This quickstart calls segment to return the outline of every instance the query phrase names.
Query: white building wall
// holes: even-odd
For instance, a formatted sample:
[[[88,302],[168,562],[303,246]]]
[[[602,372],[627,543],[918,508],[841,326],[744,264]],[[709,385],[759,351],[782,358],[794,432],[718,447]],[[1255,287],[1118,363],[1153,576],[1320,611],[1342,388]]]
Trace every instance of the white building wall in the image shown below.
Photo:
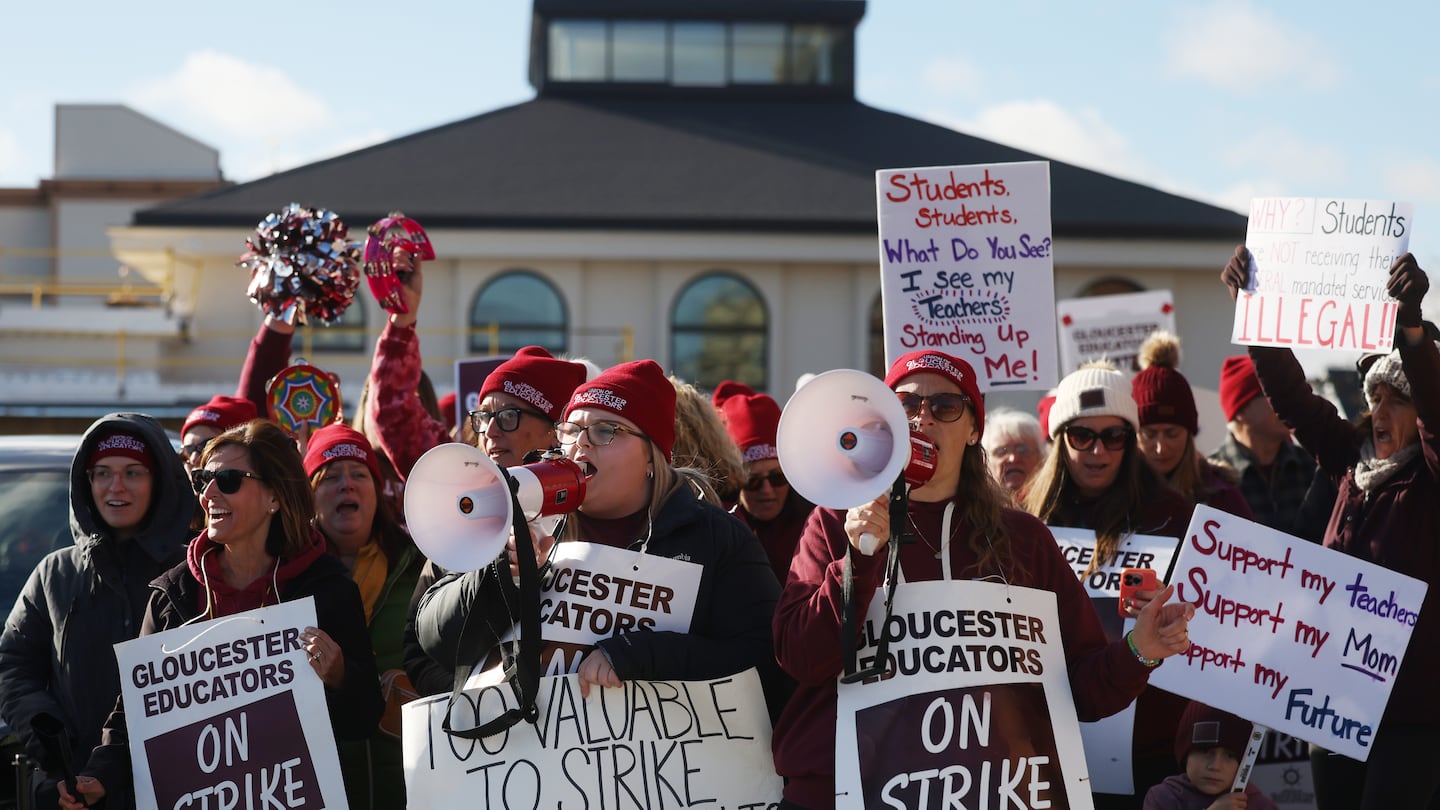
[[[56,107],[55,179],[66,179],[220,180],[221,175],[217,150],[122,105],[112,104],[63,104]]]

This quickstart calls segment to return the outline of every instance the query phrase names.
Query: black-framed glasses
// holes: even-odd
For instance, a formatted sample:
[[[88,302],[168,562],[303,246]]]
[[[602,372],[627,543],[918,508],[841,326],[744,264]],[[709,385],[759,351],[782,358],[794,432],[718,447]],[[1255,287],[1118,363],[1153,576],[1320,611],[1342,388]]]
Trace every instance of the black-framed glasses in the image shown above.
[[[264,481],[261,477],[253,473],[237,469],[225,469],[217,470],[197,469],[190,472],[192,486],[196,494],[201,494],[211,481],[215,481],[220,491],[224,494],[235,494],[242,486],[244,479],[249,478],[259,481]]]
[[[475,410],[469,411],[470,424],[473,431],[477,434],[485,433],[493,420],[498,420],[500,431],[508,433],[518,429],[522,415],[529,415],[548,422],[552,421],[549,416],[540,412],[513,406],[509,406],[495,411],[483,410]]]
[[[135,485],[151,477],[151,472],[148,468],[138,465],[133,465],[118,471],[110,467],[97,467],[91,468],[86,472],[90,483],[108,487],[116,479],[122,479],[128,487]]]
[[[1127,426],[1113,426],[1098,432],[1086,427],[1075,425],[1071,425],[1064,428],[1064,433],[1070,447],[1077,451],[1086,451],[1092,448],[1098,438],[1106,450],[1117,451],[1124,449],[1132,433]]]
[[[778,489],[788,484],[788,480],[780,469],[775,469],[765,473],[757,473],[749,477],[743,485],[744,490],[752,492],[759,491],[767,481],[773,489]]]
[[[204,439],[180,446],[181,454],[185,459],[194,459],[199,457],[210,443],[211,439]]]
[[[614,422],[596,422],[587,426],[568,421],[557,424],[556,430],[560,443],[567,446],[577,443],[582,434],[586,435],[592,446],[609,446],[619,433],[628,433],[649,440],[645,434]]]
[[[928,407],[930,414],[936,421],[948,423],[959,420],[971,404],[970,397],[960,393],[942,393],[924,396],[906,392],[897,392],[897,396],[908,419],[915,419],[919,417],[922,405]]]

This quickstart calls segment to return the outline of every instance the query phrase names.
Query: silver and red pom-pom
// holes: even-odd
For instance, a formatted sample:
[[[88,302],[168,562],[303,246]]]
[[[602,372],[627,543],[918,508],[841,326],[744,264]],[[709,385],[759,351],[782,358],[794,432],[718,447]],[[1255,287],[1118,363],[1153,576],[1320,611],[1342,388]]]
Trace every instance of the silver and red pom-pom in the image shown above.
[[[305,324],[312,317],[327,325],[336,323],[352,303],[360,280],[360,247],[347,238],[348,228],[334,212],[323,208],[306,208],[292,202],[278,213],[268,214],[257,226],[255,235],[246,239],[248,250],[237,263],[252,273],[247,295],[266,313],[289,323]]]

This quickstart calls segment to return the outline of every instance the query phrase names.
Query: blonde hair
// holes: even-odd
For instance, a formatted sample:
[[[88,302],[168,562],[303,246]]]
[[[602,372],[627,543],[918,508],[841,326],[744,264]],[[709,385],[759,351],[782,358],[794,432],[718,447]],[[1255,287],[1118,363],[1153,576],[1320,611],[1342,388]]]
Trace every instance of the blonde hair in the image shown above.
[[[742,453],[728,433],[712,401],[693,385],[670,374],[669,379],[676,392],[675,425],[676,438],[672,451],[673,469],[687,471],[694,484],[697,477],[716,499],[732,500],[746,480],[747,475]]]

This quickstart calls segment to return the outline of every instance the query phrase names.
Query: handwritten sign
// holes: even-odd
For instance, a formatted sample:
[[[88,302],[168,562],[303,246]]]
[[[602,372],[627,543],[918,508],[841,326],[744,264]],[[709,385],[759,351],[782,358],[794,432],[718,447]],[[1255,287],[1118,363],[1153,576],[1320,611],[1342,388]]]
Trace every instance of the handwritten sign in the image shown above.
[[[977,370],[983,388],[1048,389],[1056,383],[1053,265],[1048,162],[1030,162],[878,171],[877,187],[886,361],[888,366],[904,353],[920,349],[936,349],[968,360]]]
[[[1170,537],[1131,535],[1124,538],[1111,559],[1091,569],[1096,543],[1095,531],[1062,527],[1049,527],[1064,557],[1074,570],[1093,602],[1109,641],[1121,640],[1134,623],[1133,619],[1121,619],[1118,608],[1121,573],[1126,568],[1149,568],[1157,571],[1162,581],[1170,570],[1177,553],[1177,541]],[[1101,793],[1134,794],[1132,751],[1135,705],[1133,701],[1123,711],[1099,720],[1080,724],[1093,791]]]
[[[199,807],[347,808],[323,686],[309,664],[299,638],[303,628],[317,624],[312,597],[149,635],[115,645],[129,734],[137,805],[141,808]]]
[[[1061,300],[1057,304],[1059,330],[1060,369],[1067,374],[1087,361],[1107,359],[1122,371],[1138,371],[1138,357],[1140,344],[1155,330],[1175,331],[1173,295],[1167,290],[1152,291]]]
[[[893,615],[885,622],[881,597],[873,601],[862,630],[859,665],[871,667],[881,632],[889,639],[887,676],[837,687],[836,808],[908,808],[938,806],[1037,808],[1093,808],[1066,665],[1053,592],[979,581],[906,582],[896,590]]]
[[[1246,244],[1251,254],[1250,283],[1237,299],[1231,342],[1244,345],[1282,345],[1310,349],[1346,351],[1390,351],[1398,306],[1386,291],[1389,267],[1408,249],[1413,207],[1410,203],[1316,198],[1262,198],[1252,200]]]
[[[1203,505],[1196,507],[1172,577],[1179,599],[1195,604],[1196,613],[1188,628],[1192,645],[1187,653],[1173,657],[1151,675],[1150,684],[1222,709],[1360,761],[1366,760],[1427,588],[1423,582]]]
[[[541,716],[535,724],[522,723],[482,741],[450,737],[442,729],[448,695],[415,700],[404,707],[403,757],[409,806],[461,810],[480,808],[650,807],[765,810],[778,804],[782,783],[776,774],[770,752],[771,731],[759,677],[752,668],[733,677],[702,681],[627,681],[617,688],[592,688],[588,698],[581,697],[576,675],[543,678],[537,704]],[[481,716],[493,716],[513,706],[515,697],[507,684],[466,691],[454,710],[456,727],[469,727]]]

